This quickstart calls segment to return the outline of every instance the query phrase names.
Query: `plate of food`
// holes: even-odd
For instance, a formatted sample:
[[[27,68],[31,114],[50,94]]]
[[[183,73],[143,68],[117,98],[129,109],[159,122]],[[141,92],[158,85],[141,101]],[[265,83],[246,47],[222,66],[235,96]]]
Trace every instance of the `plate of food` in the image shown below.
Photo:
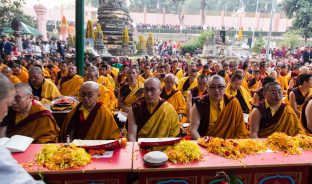
[[[119,140],[84,140],[76,139],[72,141],[72,144],[74,144],[78,147],[84,148],[87,149],[112,149],[119,148],[121,146]]]

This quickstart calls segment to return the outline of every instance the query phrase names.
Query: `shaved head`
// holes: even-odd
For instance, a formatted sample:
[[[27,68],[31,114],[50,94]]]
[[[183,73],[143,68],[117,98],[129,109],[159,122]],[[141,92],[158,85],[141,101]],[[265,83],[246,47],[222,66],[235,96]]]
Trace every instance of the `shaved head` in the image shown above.
[[[219,75],[214,75],[210,77],[208,81],[208,85],[209,87],[212,83],[212,81],[216,80],[220,80],[223,85],[226,85],[226,83],[223,77]]]
[[[175,76],[172,74],[166,74],[165,78],[164,79],[164,80],[168,79],[172,79],[175,80]]]
[[[29,95],[33,95],[33,91],[30,85],[25,83],[19,83],[15,85],[15,89],[18,90],[22,91],[24,93],[22,94]]]
[[[32,67],[29,71],[29,74],[33,73],[36,74],[41,74],[42,76],[43,73],[41,68],[36,66]]]
[[[153,84],[154,87],[155,85],[155,88],[161,89],[161,84],[160,80],[156,77],[151,77],[153,78],[148,78],[146,81],[145,79],[144,86],[147,84]]]
[[[93,81],[86,81],[88,82],[84,82],[81,87],[80,90],[89,89],[87,90],[92,90],[98,93],[99,93],[99,87],[97,83]]]

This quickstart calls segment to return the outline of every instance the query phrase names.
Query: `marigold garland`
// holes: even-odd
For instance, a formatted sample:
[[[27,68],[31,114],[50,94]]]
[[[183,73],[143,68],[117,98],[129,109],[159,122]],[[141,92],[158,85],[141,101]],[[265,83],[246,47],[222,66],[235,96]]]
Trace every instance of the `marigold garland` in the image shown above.
[[[83,148],[79,148],[72,144],[70,145],[47,144],[46,144],[43,147],[36,156],[36,162],[41,165],[45,166],[49,169],[54,170],[60,170],[68,168],[78,168],[86,165],[90,163],[91,163],[91,155],[86,152]]]
[[[173,162],[174,163],[188,163],[201,160],[202,156],[201,150],[200,149],[196,142],[194,142],[186,140],[181,140],[181,141],[173,146],[167,147],[167,148],[164,152],[168,155],[169,161]]]
[[[299,144],[299,141],[296,139],[287,135],[287,134],[279,132],[276,132],[271,135],[265,140],[266,145],[272,150],[275,151],[281,151],[285,153],[283,154],[300,154],[301,152]]]

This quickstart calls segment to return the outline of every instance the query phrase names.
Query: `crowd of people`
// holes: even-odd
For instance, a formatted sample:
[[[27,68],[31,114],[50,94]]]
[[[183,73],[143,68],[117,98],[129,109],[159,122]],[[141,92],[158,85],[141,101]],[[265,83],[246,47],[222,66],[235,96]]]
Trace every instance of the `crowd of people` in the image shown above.
[[[178,30],[182,29],[199,30],[235,30],[235,28],[234,27],[222,26],[221,29],[216,27],[207,26],[197,25],[182,25],[164,24],[150,24],[138,23],[136,26],[136,27],[138,30],[139,31],[143,29],[165,29]]]
[[[237,138],[265,138],[275,132],[283,132],[291,136],[298,134],[312,134],[312,66],[303,53],[299,60],[292,57],[277,57],[271,61],[260,58],[249,58],[242,60],[206,60],[188,55],[161,57],[157,56],[140,58],[133,60],[126,58],[114,58],[111,63],[104,62],[100,57],[86,59],[84,67],[84,76],[79,75],[72,59],[63,58],[60,50],[44,54],[39,57],[12,57],[12,51],[7,50],[7,41],[4,36],[0,48],[2,58],[0,68],[1,73],[0,78],[0,103],[4,109],[1,113],[1,133],[6,136],[23,135],[35,138],[33,143],[57,143],[75,139],[97,140],[116,139],[127,137],[129,141],[136,141],[141,138],[175,137],[188,135],[195,140],[203,136],[210,136],[230,139]],[[49,103],[58,96],[73,96],[78,98],[79,102],[68,114],[59,127],[51,113],[43,104]],[[123,121],[117,116],[121,113],[126,114],[127,122]],[[244,119],[244,115],[249,115],[248,120]],[[189,123],[189,127],[181,126]]]

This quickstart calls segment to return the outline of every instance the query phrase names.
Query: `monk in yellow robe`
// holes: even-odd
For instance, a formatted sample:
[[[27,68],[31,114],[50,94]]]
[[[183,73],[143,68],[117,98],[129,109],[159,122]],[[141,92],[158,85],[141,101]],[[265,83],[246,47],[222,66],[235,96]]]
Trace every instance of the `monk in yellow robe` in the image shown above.
[[[109,65],[103,64],[101,64],[99,68],[99,74],[102,76],[106,77],[108,80],[108,81],[112,87],[112,89],[115,89],[116,86],[115,81],[115,77],[112,73],[110,74],[108,73],[109,67]]]
[[[278,65],[273,69],[275,70],[277,75],[276,76],[276,81],[280,84],[282,89],[284,92],[284,94],[286,94],[287,88],[288,87],[286,83],[285,78],[282,74],[281,76],[281,67],[282,66]]]
[[[166,74],[165,78],[164,79],[165,86],[162,89],[160,96],[163,99],[172,104],[172,105],[178,114],[179,118],[179,120],[181,123],[186,122],[187,118],[187,114],[186,103],[184,98],[181,92],[174,87],[175,83],[175,76],[172,74]]]
[[[251,103],[250,105],[250,100],[252,100],[252,98],[245,88],[242,85],[243,80],[243,76],[238,73],[235,71],[231,77],[231,81],[230,82],[227,86],[225,90],[225,94],[226,94],[229,96],[235,96],[239,102],[242,109],[243,113],[249,114],[249,113],[252,108]]]
[[[190,132],[193,139],[197,140],[200,136],[209,136],[222,138],[226,139],[243,138],[248,138],[248,131],[244,122],[243,113],[241,109],[240,105],[238,101],[235,97],[226,95],[225,92],[225,86],[226,84],[224,78],[218,75],[214,75],[209,78],[208,84],[208,95],[204,97],[204,99],[196,102],[192,109],[191,114]]]
[[[248,81],[248,87],[251,93],[253,94],[253,93],[261,88],[260,72],[259,70],[254,70],[252,76]]]
[[[289,105],[282,103],[283,92],[280,86],[277,82],[272,82],[265,85],[263,91],[264,89],[264,94],[265,100],[263,101],[257,106],[253,109],[249,116],[250,133],[250,137],[255,138],[265,138],[269,136],[275,132],[282,132],[290,136],[294,136],[299,133],[306,133],[298,118],[294,111]]]
[[[57,86],[60,82],[60,81],[62,78],[67,76],[67,72],[68,68],[67,67],[67,63],[65,62],[63,62],[59,64],[60,68],[60,71],[58,71],[55,78],[54,82]]]
[[[177,137],[180,132],[180,126],[177,113],[171,104],[160,98],[161,88],[161,84],[158,78],[153,77],[146,80],[144,84],[144,97],[137,101],[138,102],[133,103],[128,115],[128,140],[134,142],[141,138],[149,138],[172,137]]]
[[[91,140],[107,140],[118,139],[120,136],[120,131],[116,123],[112,114],[108,108],[100,102],[97,101],[99,94],[99,88],[97,83],[93,81],[86,81],[81,87],[79,93],[79,97],[80,103],[71,111],[69,113],[64,120],[61,130],[60,135],[60,142],[66,142],[68,136],[70,140],[76,139]]]
[[[312,75],[310,74],[302,74],[298,76],[299,82],[299,87],[297,87],[293,88],[289,94],[289,101],[291,106],[296,113],[298,117],[300,117],[302,106],[305,100],[311,96],[312,96]]]
[[[99,96],[97,100],[97,101],[102,103],[108,107],[108,109],[112,111],[115,110],[117,104],[117,100],[115,96],[114,92],[113,92],[108,89],[103,85],[102,84],[98,84],[99,86]],[[97,69],[92,71],[91,70],[88,74],[88,81],[92,81],[97,82],[99,74],[99,73]]]
[[[33,95],[39,98],[37,100],[41,101],[43,103],[49,103],[55,98],[59,96],[61,96],[61,94],[55,84],[50,80],[43,77],[43,73],[40,67],[34,66],[29,71],[29,77],[30,85],[33,91]]]
[[[207,92],[208,86],[208,76],[207,76],[203,74],[197,78],[198,84],[198,86],[194,88],[193,88],[189,91],[187,99],[188,111],[188,116],[189,114],[190,116],[192,107],[196,101],[202,100],[204,97],[208,95],[208,90]]]
[[[32,88],[27,84],[21,83],[15,85],[16,91],[16,95],[12,105],[12,109],[10,109],[8,114],[2,123],[2,126],[7,126],[7,136],[10,137],[14,135],[22,135],[34,138],[34,143],[58,143],[58,138],[59,128],[50,111],[41,105],[33,101],[32,94]]]
[[[144,70],[143,74],[141,74],[141,78],[142,76],[145,80],[152,77],[153,77],[153,73],[151,71],[150,65],[145,65],[143,70]]]
[[[139,73],[138,69],[136,67],[132,67],[127,70],[127,76],[128,82],[120,88],[118,99],[118,105],[121,110],[127,113],[128,113],[129,109],[130,108],[132,103],[141,98],[143,94],[143,84],[138,81],[138,77]]]
[[[59,85],[60,93],[64,96],[78,96],[79,90],[84,81],[82,77],[78,75],[77,74],[77,70],[76,66],[70,65],[68,68],[68,74],[67,76],[62,78]]]
[[[177,89],[181,91],[183,95],[183,96],[186,100],[187,96],[189,90],[197,86],[197,70],[193,69],[194,70],[190,70],[189,75],[188,77],[183,77],[179,82]]]
[[[28,83],[29,77],[28,72],[24,70],[22,70],[21,65],[20,65],[16,63],[15,62],[12,66],[12,70],[14,75],[18,77],[22,83]]]
[[[1,72],[14,84],[21,83],[21,80],[17,77],[14,75],[13,76],[13,72],[11,68],[6,66],[2,68]]]
[[[176,76],[179,81],[183,78],[184,74],[183,70],[180,68],[178,68],[178,64],[179,64],[177,60],[176,60],[174,61],[173,62],[173,63],[171,67],[172,73]]]

